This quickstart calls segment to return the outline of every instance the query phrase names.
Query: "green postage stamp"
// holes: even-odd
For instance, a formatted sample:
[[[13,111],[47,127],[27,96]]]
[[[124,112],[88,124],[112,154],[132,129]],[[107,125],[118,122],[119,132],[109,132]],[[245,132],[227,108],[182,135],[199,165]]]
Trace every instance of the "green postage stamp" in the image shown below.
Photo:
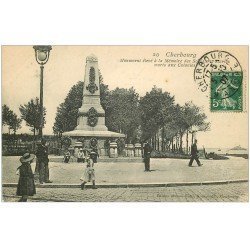
[[[243,107],[242,99],[242,82],[243,76],[242,72],[211,72],[211,93],[210,91],[211,102],[210,107],[211,111],[242,111]]]
[[[199,89],[210,99],[210,110],[213,112],[223,112],[227,111],[232,112],[242,112],[244,109],[243,91],[244,93],[243,84],[243,73],[242,68],[238,59],[227,51],[219,50],[214,50],[206,53],[198,60],[194,70],[194,79],[197,84]]]

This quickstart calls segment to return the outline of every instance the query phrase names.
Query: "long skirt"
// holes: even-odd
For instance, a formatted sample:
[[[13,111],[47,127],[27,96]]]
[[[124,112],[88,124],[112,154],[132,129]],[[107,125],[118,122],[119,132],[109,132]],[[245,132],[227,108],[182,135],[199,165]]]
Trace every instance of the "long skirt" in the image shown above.
[[[79,179],[82,180],[84,182],[88,182],[95,181],[95,173],[94,168],[90,167],[87,167],[84,172],[82,177]]]
[[[23,195],[34,196],[32,195],[36,194],[36,190],[34,180],[33,178],[28,176],[29,177],[20,177],[18,183],[17,190],[16,194],[19,196],[25,196]]]

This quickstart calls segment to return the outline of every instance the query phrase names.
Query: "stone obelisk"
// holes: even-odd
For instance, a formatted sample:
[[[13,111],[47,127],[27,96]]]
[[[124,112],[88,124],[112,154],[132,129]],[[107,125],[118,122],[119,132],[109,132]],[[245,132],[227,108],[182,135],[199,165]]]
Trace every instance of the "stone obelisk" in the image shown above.
[[[82,106],[79,110],[76,130],[102,131],[106,131],[108,130],[105,124],[105,112],[100,103],[100,87],[99,78],[98,61],[97,57],[92,54],[86,58],[85,74],[83,90],[83,97]]]
[[[76,128],[72,131],[66,132],[63,133],[63,136],[69,136],[71,139],[71,145],[76,145],[73,147],[84,147],[86,148],[94,146],[98,148],[99,155],[112,155],[112,153],[108,153],[108,150],[112,151],[114,148],[114,153],[117,146],[114,141],[119,138],[123,138],[126,136],[123,134],[109,131],[105,125],[105,112],[101,105],[100,100],[100,86],[99,79],[98,60],[96,56],[92,54],[86,58],[85,73],[83,89],[83,96],[82,105],[78,112],[77,124]],[[113,144],[110,143],[109,147],[107,147],[107,142],[112,141]],[[117,153],[113,154],[117,156]]]

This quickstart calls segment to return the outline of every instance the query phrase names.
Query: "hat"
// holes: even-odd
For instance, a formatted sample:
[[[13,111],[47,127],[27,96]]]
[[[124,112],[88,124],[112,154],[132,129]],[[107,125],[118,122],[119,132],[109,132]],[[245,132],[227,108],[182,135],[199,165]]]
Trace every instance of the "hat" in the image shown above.
[[[34,154],[26,153],[20,158],[20,162],[23,163],[32,161],[35,157],[35,155]]]

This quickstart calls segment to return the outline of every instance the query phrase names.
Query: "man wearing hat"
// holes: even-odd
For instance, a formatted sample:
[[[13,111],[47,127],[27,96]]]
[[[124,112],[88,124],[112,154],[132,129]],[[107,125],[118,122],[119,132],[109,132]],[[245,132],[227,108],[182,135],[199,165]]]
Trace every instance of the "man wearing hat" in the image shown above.
[[[47,183],[51,183],[51,181],[49,179],[49,170],[48,165],[49,161],[48,156],[48,148],[46,145],[46,140],[43,138],[42,137],[41,144],[39,144],[37,149],[36,156],[38,160],[39,181],[41,183],[39,184]]]
[[[32,171],[31,164],[33,160],[35,157],[35,155],[29,153],[25,153],[20,159],[20,162],[23,164],[17,168],[17,172],[19,175],[19,179],[17,187],[17,192],[15,193],[19,196],[22,196],[19,202],[26,202],[28,197],[28,196],[32,196],[37,193],[36,192],[34,180],[34,176]]]
[[[198,166],[202,166],[203,164],[200,163],[198,154],[199,152],[197,148],[197,140],[196,138],[193,145],[192,143],[191,150],[191,155],[190,160],[188,166],[191,167],[192,167],[192,164],[194,160],[196,161]]]
[[[151,145],[147,142],[146,142],[143,148],[143,154],[144,158],[145,170],[143,171],[147,172],[150,172],[150,160],[152,149]]]

